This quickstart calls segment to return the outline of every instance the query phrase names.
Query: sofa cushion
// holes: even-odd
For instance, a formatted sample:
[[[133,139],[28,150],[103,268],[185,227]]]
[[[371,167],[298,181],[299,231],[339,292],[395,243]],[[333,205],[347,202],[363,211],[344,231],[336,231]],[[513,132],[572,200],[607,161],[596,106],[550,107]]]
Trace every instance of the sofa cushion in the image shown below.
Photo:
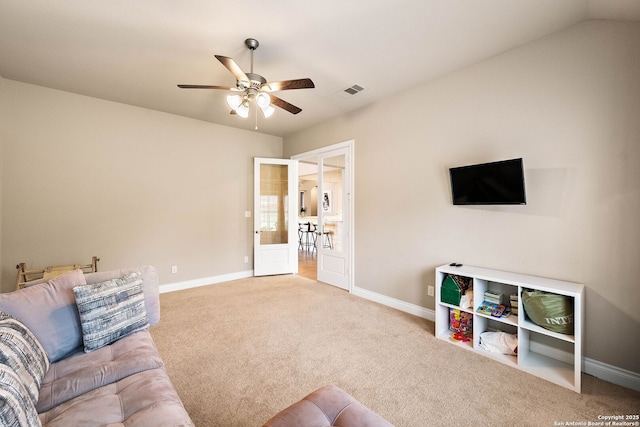
[[[44,348],[51,362],[59,360],[83,344],[79,317],[72,288],[86,283],[82,270],[75,270],[59,276],[47,282],[35,285],[13,292],[0,294],[0,311],[7,313],[20,320],[38,339]]]
[[[121,278],[113,279],[94,284],[78,286],[72,289],[75,294],[82,327],[85,352],[91,352],[126,336],[149,327],[149,321],[146,313],[142,283],[142,277],[140,272],[136,272]]]
[[[7,365],[0,364],[0,425],[5,426],[42,426],[37,413],[33,402],[18,375]]]
[[[142,331],[123,338],[109,345],[90,353],[81,352],[52,364],[42,382],[40,390],[40,398],[35,407],[39,413],[47,411],[56,406],[83,394],[109,384],[114,383],[126,377],[146,370],[163,368],[163,363],[148,331]]]
[[[18,375],[34,404],[38,401],[39,393],[39,389],[43,378],[49,368],[49,361],[43,348],[35,336],[18,320],[0,311],[0,364],[6,365],[12,368],[14,372]]]
[[[164,369],[152,369],[129,376],[115,383],[109,384],[80,395],[73,399],[54,407],[48,411],[39,413],[42,423],[48,427],[57,427],[99,425],[136,427],[187,426],[194,426],[183,406]]]

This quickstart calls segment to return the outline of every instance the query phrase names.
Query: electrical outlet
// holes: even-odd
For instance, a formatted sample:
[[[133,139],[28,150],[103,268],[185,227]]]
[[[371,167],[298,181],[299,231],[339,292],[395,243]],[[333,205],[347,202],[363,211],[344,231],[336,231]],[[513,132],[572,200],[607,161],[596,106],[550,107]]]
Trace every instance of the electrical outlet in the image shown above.
[[[178,267],[176,266],[172,266],[171,268],[171,272],[172,274],[176,274],[178,271]]]
[[[245,211],[244,214],[245,218],[250,218],[251,216],[251,211]]]
[[[434,296],[434,286],[428,286],[428,296]]]
[[[244,263],[249,263],[249,258],[250,257],[246,256],[244,258]]]

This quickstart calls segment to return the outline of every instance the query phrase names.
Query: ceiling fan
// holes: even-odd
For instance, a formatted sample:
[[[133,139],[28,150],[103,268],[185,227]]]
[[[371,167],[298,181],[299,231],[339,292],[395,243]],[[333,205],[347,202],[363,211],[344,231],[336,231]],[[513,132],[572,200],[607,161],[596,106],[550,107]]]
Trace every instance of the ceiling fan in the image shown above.
[[[219,55],[214,56],[236,77],[236,87],[231,87],[212,85],[197,85],[179,84],[178,88],[191,89],[218,89],[236,92],[227,96],[227,103],[231,109],[231,114],[236,114],[244,118],[248,118],[250,102],[254,101],[265,117],[270,117],[275,110],[273,104],[293,114],[297,114],[303,110],[273,95],[273,92],[286,90],[314,88],[315,86],[311,79],[307,78],[272,82],[268,82],[264,77],[253,72],[253,52],[258,48],[259,42],[255,39],[249,38],[245,40],[245,44],[251,52],[251,73],[245,73],[232,58]]]

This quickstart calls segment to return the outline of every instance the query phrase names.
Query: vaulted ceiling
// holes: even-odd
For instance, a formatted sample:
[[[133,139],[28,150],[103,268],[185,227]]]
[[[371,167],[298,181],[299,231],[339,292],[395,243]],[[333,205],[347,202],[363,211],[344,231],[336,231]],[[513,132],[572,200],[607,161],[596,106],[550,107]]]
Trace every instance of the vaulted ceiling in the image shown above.
[[[232,57],[245,72],[250,71],[250,54],[243,41],[250,36],[260,41],[260,47],[254,52],[254,71],[271,81],[310,77],[317,88],[277,92],[279,97],[301,108],[302,112],[296,115],[280,109],[269,119],[258,116],[258,132],[284,136],[382,99],[587,19],[640,20],[640,0],[356,0],[352,1],[248,0],[241,1],[175,0],[98,1],[94,0],[0,0],[0,77],[249,130],[255,130],[256,118],[253,114],[247,120],[230,114],[225,102],[226,91],[178,89],[178,83],[235,86],[235,79],[213,54]],[[352,96],[343,91],[356,84],[365,89]]]

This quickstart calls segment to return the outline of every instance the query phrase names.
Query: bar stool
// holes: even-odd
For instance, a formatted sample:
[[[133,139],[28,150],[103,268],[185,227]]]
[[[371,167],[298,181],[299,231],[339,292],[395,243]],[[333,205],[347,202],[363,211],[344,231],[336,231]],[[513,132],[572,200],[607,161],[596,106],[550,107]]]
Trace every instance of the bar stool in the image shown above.
[[[303,237],[305,233],[304,226],[307,224],[303,223],[300,223],[299,221],[298,226],[298,231],[299,245],[298,249],[300,250],[304,248],[303,241]]]
[[[331,234],[332,236],[332,231],[330,230],[326,230],[326,229],[320,234],[322,235],[321,240],[323,249],[324,248],[328,248],[332,249],[332,239]]]
[[[310,236],[311,242],[308,242],[308,248],[312,251],[318,250],[317,249],[317,226],[309,221],[308,226],[309,226],[307,234],[307,238],[309,238]]]
[[[309,222],[305,222],[303,223],[299,223],[298,233],[299,241],[299,250],[303,249],[308,251],[316,249],[316,230],[315,225]]]

